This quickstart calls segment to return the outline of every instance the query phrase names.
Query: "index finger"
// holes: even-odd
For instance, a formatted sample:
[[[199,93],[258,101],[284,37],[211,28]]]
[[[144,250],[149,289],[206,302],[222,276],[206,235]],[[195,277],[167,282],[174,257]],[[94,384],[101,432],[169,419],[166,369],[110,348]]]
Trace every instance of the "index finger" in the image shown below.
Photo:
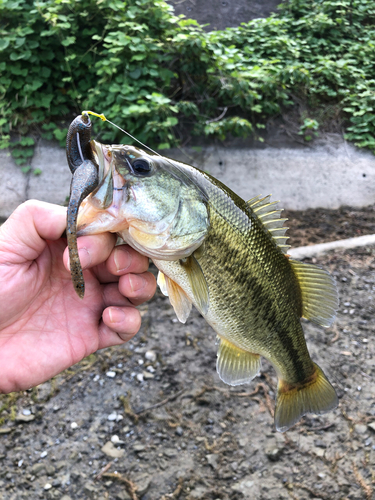
[[[77,245],[82,269],[85,269],[93,267],[102,263],[109,257],[115,245],[117,237],[114,234],[106,232],[101,234],[82,236],[77,239]],[[70,272],[68,248],[66,248],[64,252],[63,259],[64,264],[67,270]]]

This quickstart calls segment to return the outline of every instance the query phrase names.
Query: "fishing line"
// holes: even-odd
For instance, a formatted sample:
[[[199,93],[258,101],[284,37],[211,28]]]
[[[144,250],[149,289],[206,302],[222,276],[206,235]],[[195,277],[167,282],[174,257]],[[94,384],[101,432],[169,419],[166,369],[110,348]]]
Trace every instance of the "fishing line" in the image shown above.
[[[133,136],[128,132],[109,120],[103,115],[105,114],[98,114],[94,112],[90,111],[82,111],[82,115],[86,115],[90,114],[94,116],[99,117],[102,121],[106,121],[121,131],[146,148],[155,154],[159,156],[163,156],[157,152],[152,149]]]
[[[164,157],[160,154],[149,147],[133,136],[128,132],[106,118],[104,114],[99,114],[92,111],[82,111],[82,115],[91,115],[95,116],[99,118],[103,121],[106,121],[124,133],[156,155],[160,157],[165,159],[169,164],[178,169],[184,178],[186,182],[192,182],[190,178],[186,174],[178,165],[178,163],[175,163],[169,159]],[[196,183],[194,183],[195,185],[200,191],[205,198],[207,197],[207,193]]]

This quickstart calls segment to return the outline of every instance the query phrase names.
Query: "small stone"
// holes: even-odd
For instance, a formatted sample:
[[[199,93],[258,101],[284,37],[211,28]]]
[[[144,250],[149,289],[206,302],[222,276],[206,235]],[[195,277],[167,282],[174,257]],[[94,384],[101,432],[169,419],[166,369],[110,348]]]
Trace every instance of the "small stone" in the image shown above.
[[[53,476],[55,474],[56,470],[54,466],[52,465],[47,465],[46,468],[46,472],[48,476]]]
[[[140,373],[136,375],[136,379],[140,382],[143,382],[144,380],[144,378],[143,373]]]
[[[136,444],[133,446],[133,450],[136,452],[140,452],[145,450],[146,448],[147,447],[141,444]]]
[[[143,374],[144,379],[153,379],[154,377],[155,376],[151,373],[147,371],[144,371]]]
[[[110,378],[114,378],[116,376],[116,372],[112,371],[108,371],[107,373],[106,371],[106,376]]]
[[[363,424],[355,424],[354,427],[355,432],[359,434],[365,434],[367,430],[367,426]]]
[[[213,469],[217,469],[218,465],[218,461],[219,455],[217,454],[209,454],[205,456],[208,463]]]
[[[22,414],[26,416],[27,416],[31,415],[31,411],[28,409],[24,409],[23,411],[22,409]]]
[[[35,476],[39,475],[39,473],[45,470],[45,464],[43,463],[37,463],[33,465],[30,470],[31,474]]]
[[[134,482],[136,483],[137,489],[137,494],[141,497],[145,494],[149,487],[151,480],[151,476],[148,474],[139,474],[141,475],[135,477]]]
[[[52,488],[52,484],[48,483],[47,482],[44,486],[44,490],[50,490]]]
[[[173,448],[166,448],[163,450],[163,454],[169,458],[172,458],[176,456],[177,454],[177,450]]]
[[[72,422],[70,425],[70,426],[73,430],[78,428],[78,424],[76,422]]]
[[[235,491],[241,492],[245,494],[249,494],[250,493],[250,489],[254,486],[254,481],[249,478],[250,477],[245,477],[244,479],[237,483],[232,484],[231,489]]]
[[[153,373],[156,371],[155,368],[151,365],[150,365],[146,368],[148,372]]]
[[[120,458],[124,455],[125,451],[126,450],[121,449],[117,449],[111,441],[108,441],[100,450],[108,456],[109,456],[113,458]]]
[[[68,495],[63,495],[60,500],[72,500],[70,496]]]
[[[175,435],[181,436],[183,435],[183,431],[182,427],[178,426],[176,429],[175,433],[177,434]]]
[[[325,450],[321,448],[317,448],[317,447],[312,450],[318,458],[319,457],[323,457],[325,454]]]
[[[40,458],[45,458],[48,454],[48,452],[46,451],[44,451],[40,454]]]
[[[83,488],[85,492],[89,497],[93,497],[96,492],[96,490],[95,486],[90,483],[85,483],[84,487]]]
[[[150,350],[145,353],[145,357],[148,361],[155,362],[157,358],[157,356],[155,352],[151,350]]]
[[[121,491],[115,495],[115,499],[118,500],[131,500],[131,498],[129,494],[124,490]]]
[[[18,423],[25,423],[33,421],[35,419],[35,415],[29,414],[31,415],[24,415],[21,413],[15,417],[15,422]]]
[[[318,439],[318,440],[315,441],[315,446],[322,448],[327,448],[327,446],[324,442],[324,441]]]
[[[12,428],[8,427],[4,427],[0,428],[0,435],[3,434],[7,434],[12,432]]]
[[[111,413],[109,416],[108,414],[107,420],[112,421],[116,421],[117,419],[117,414],[118,413],[115,412]]]
[[[372,422],[368,424],[368,427],[373,431],[375,431],[375,422]]]
[[[268,459],[272,461],[278,461],[280,458],[283,452],[283,448],[273,447],[266,449],[265,453]]]
[[[120,440],[119,436],[117,435],[113,435],[111,438],[111,442],[116,445],[117,444],[124,444],[124,441]]]
[[[23,463],[23,459],[22,459],[18,461],[18,467],[22,467]]]

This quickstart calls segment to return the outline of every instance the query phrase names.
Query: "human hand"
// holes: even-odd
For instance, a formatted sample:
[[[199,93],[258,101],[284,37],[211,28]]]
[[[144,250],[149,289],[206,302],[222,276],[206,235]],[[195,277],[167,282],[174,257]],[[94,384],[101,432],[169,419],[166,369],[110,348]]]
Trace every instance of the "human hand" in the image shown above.
[[[0,228],[0,393],[27,389],[45,381],[99,349],[124,343],[132,338],[140,328],[140,312],[134,307],[151,298],[155,292],[156,284],[154,276],[148,272],[148,259],[126,245],[116,246],[116,235],[108,233],[78,238],[78,248],[86,285],[85,297],[82,301],[76,294],[70,276],[66,239],[61,237],[66,225],[66,209],[60,206],[32,200],[22,204]]]

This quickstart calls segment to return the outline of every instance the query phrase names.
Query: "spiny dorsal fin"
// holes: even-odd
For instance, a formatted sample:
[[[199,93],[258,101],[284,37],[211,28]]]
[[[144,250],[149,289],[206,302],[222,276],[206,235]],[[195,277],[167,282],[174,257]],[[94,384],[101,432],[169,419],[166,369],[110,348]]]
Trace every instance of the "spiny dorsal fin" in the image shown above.
[[[279,218],[283,209],[275,209],[275,205],[279,203],[278,201],[270,202],[271,195],[261,198],[261,195],[260,195],[248,201],[247,204],[255,213],[269,232],[280,249],[284,252],[285,254],[290,246],[286,244],[287,236],[283,236],[288,228],[282,226],[287,219]]]
[[[324,327],[328,327],[333,323],[338,307],[338,295],[336,286],[333,278],[328,272],[319,268],[314,265],[301,262],[290,259],[289,261],[298,280],[300,286],[302,297],[302,316]]]

